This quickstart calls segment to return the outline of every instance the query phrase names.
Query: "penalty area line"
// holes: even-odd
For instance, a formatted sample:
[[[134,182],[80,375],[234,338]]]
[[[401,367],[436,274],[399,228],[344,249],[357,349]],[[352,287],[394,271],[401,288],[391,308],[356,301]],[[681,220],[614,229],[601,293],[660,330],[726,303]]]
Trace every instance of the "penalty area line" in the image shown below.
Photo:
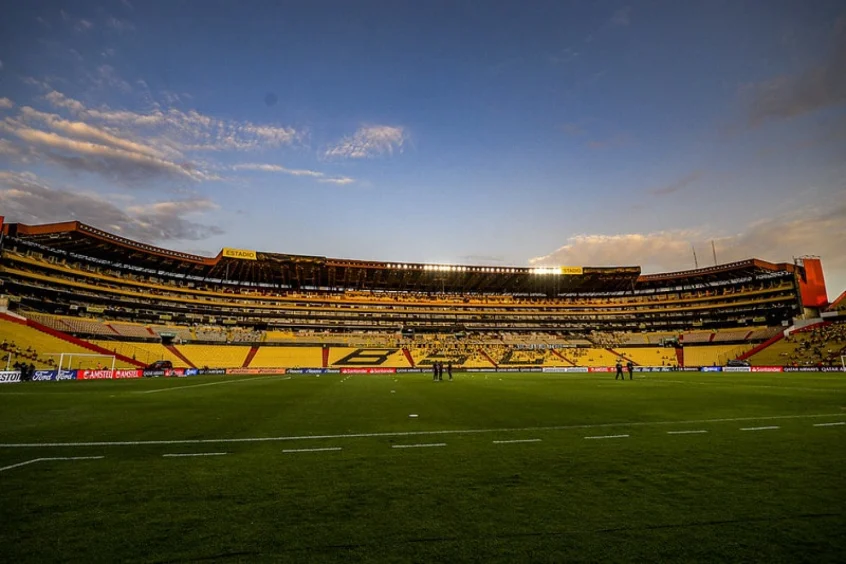
[[[321,448],[294,449],[283,449],[282,453],[295,453],[316,452],[337,451],[341,451],[343,447],[323,447]]]
[[[667,434],[673,435],[694,434],[703,434],[709,432],[706,430],[683,430],[679,431],[667,431]]]
[[[751,431],[772,430],[777,430],[781,428],[778,426],[763,426],[761,427],[752,427],[740,428],[741,431]]]
[[[623,438],[627,438],[631,435],[626,434],[622,434],[620,435],[615,435],[593,436],[587,436],[583,438],[585,439],[608,439]]]
[[[212,456],[221,456],[229,453],[223,452],[209,452],[207,453],[173,453],[163,454],[162,456],[167,458],[184,457],[189,457]]]
[[[211,382],[196,384],[190,384],[182,386],[178,386],[163,388],[152,390],[136,391],[135,394],[148,394],[165,392],[211,386],[244,382],[251,382],[271,379],[286,380],[292,379],[290,377],[268,376],[264,376],[262,377],[251,377],[227,380],[216,382]]]
[[[417,443],[419,444],[392,445],[391,444],[391,448],[397,449],[414,448],[442,447],[446,447],[446,443],[421,443],[423,444]]]
[[[494,440],[492,444],[505,444],[524,443],[528,443],[541,442],[541,439],[537,438],[533,439],[526,439],[504,440]]]
[[[454,429],[427,431],[405,431],[337,434],[325,435],[305,435],[266,437],[221,438],[123,441],[63,442],[43,443],[0,443],[0,448],[47,448],[121,446],[247,443],[315,440],[329,440],[366,438],[456,435],[466,435],[490,433],[566,431],[570,430],[685,425],[695,425],[730,422],[842,417],[843,413],[828,413],[826,414],[812,414],[768,416],[689,420],[665,421],[628,422],[509,428],[467,429]]]
[[[103,459],[105,456],[85,456],[81,457],[42,457],[0,468],[0,472],[20,467],[38,462],[47,461],[65,461],[88,460],[94,460]]]
[[[846,425],[846,422],[842,421],[838,422],[824,423],[813,424],[814,427],[822,427],[841,426]]]

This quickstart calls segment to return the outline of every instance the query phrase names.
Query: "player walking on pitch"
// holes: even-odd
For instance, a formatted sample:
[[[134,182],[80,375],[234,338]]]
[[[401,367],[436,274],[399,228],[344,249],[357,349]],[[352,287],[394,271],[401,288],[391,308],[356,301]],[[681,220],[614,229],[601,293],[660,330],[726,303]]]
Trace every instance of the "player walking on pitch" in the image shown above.
[[[616,366],[616,373],[615,380],[619,379],[623,380],[625,379],[623,373],[622,361],[619,359],[617,359]]]

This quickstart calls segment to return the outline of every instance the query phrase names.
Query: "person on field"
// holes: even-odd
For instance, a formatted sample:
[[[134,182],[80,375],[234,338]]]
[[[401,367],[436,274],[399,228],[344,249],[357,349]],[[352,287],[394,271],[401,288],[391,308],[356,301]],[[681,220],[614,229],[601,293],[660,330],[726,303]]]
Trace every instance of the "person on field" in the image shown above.
[[[632,361],[628,360],[626,364],[626,367],[631,381],[633,378],[633,371],[634,365]]]
[[[444,370],[443,366],[443,362],[439,361],[438,362],[438,380],[441,381],[443,380],[443,370]]]
[[[619,359],[617,359],[616,364],[616,371],[615,380],[619,379],[623,380],[625,379],[623,373],[622,365],[622,361]]]
[[[433,362],[432,364],[433,374],[433,381],[438,381],[438,367],[437,362]]]
[[[452,381],[453,379],[453,370],[452,361],[450,360],[447,365],[447,369],[449,380]]]

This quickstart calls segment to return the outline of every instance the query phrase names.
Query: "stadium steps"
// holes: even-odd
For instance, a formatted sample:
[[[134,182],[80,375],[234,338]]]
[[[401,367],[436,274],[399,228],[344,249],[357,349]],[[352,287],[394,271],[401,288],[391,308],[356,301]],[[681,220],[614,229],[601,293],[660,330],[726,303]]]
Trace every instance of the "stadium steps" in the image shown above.
[[[557,350],[551,348],[551,352],[558,358],[572,366],[575,366],[575,363],[561,355]]]
[[[322,362],[321,367],[326,369],[329,365],[329,358],[330,350],[328,346],[324,346],[322,349]]]
[[[684,361],[684,349],[680,347],[675,349],[675,352],[677,360],[677,366],[681,367],[685,366]]]
[[[402,350],[403,353],[411,366],[411,367],[415,367],[415,363],[410,352],[407,347],[403,347]]]
[[[617,356],[618,357],[622,358],[628,362],[631,362],[636,366],[640,365],[631,358],[619,352],[612,348],[606,348],[605,350],[612,354]]]
[[[132,366],[143,367],[143,363],[137,361],[123,355],[117,354],[102,347],[86,341],[72,336],[59,330],[53,329],[30,319],[23,320],[15,316],[10,316],[0,312],[0,318],[32,328],[41,332],[99,354],[114,356],[119,360]]]
[[[252,346],[245,359],[242,365],[243,369],[248,367],[258,351],[258,346]]]
[[[112,331],[115,335],[121,336],[121,333],[112,326],[111,324],[107,323],[106,322],[105,327],[106,327]]]
[[[181,360],[191,368],[197,368],[194,364],[173,345],[164,345],[166,349],[172,353],[175,356]]]
[[[783,339],[785,334],[781,332],[760,344],[754,347],[739,357],[740,360],[747,360],[754,355],[760,352]]]
[[[489,362],[490,362],[493,367],[497,367],[498,366],[496,362],[492,359],[484,349],[480,348],[479,351],[484,358]]]

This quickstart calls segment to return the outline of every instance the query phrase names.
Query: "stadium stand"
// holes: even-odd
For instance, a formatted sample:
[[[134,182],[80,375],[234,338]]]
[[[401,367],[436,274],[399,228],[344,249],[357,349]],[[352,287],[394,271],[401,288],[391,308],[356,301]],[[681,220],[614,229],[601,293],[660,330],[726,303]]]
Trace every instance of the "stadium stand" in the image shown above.
[[[774,344],[751,356],[748,360],[754,366],[782,365],[789,366],[842,366],[841,356],[846,355],[846,321],[826,324],[806,330],[797,331]]]
[[[282,346],[261,346],[250,363],[249,367],[254,368],[268,368],[285,367],[289,368],[322,367],[322,347]]]
[[[204,367],[235,368],[243,366],[244,362],[251,347],[242,345],[210,345],[184,344],[177,346],[177,350],[193,363],[195,367]]]
[[[803,313],[801,288],[805,263],[772,263],[754,259],[683,272],[642,276],[639,267],[577,268],[571,270],[383,263],[257,252],[208,258],[144,245],[78,222],[33,226],[9,222],[3,225],[0,279],[10,308],[55,330],[86,339],[143,363],[169,359],[177,366],[323,367],[325,345],[332,366],[359,349],[392,349],[382,366],[393,367],[425,366],[444,358],[468,366],[613,366],[620,354],[640,365],[673,365],[678,361],[673,346],[684,344],[685,363],[717,364],[768,340]]]
[[[58,368],[62,353],[69,355],[92,355],[93,351],[55,337],[33,328],[0,318],[0,335],[4,370],[7,363],[12,363],[20,361],[34,364],[39,369],[47,369]],[[95,369],[104,366],[111,367],[111,360],[105,357],[79,356],[66,356],[63,368]],[[115,364],[115,368],[132,368],[132,365],[118,360]]]
[[[722,345],[696,346],[684,347],[683,352],[684,366],[722,366],[729,360],[735,359],[751,348],[751,345]]]

